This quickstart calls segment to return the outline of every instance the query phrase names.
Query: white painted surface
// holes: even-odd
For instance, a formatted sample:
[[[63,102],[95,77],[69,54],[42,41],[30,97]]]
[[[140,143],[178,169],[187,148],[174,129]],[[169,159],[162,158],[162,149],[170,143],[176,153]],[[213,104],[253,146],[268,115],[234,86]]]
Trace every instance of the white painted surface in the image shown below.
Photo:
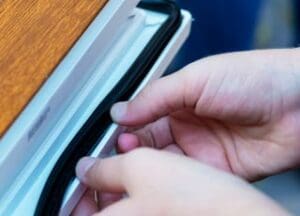
[[[99,31],[100,24],[96,18],[94,25],[77,44],[46,84],[17,121],[6,136],[1,140],[0,151],[4,156],[0,158],[0,215],[32,215],[44,185],[51,171],[60,155],[93,111],[128,69],[166,18],[165,15],[152,12],[148,12],[138,9],[128,18],[124,18],[123,28],[119,28],[119,33],[102,35],[106,28],[102,26],[103,31]],[[191,21],[191,17],[189,13],[183,11],[184,19],[182,25],[161,55],[139,88],[138,91],[151,80],[159,77],[165,70],[189,34]],[[58,84],[62,85],[61,81],[68,79],[68,87],[73,86],[77,80],[84,80],[75,92],[76,97],[70,98],[57,113],[56,121],[51,121],[51,109],[47,108],[52,98],[48,95],[55,90],[60,90]],[[25,131],[26,127],[35,127],[29,124],[31,118],[37,119],[42,117],[42,121],[47,122],[43,137],[38,130],[34,145],[30,139],[30,146],[24,144],[16,134],[18,130],[29,133]],[[76,179],[71,186],[65,200],[62,215],[67,215],[85,190]],[[104,146],[113,144],[120,129],[116,125],[112,125],[93,153],[94,156],[101,155]],[[109,37],[106,50],[98,49],[103,46],[101,37]],[[41,108],[43,114],[38,115],[35,107]],[[83,70],[88,74],[85,80],[81,77]],[[134,4],[126,6],[131,8]],[[79,74],[75,75],[77,69]],[[86,51],[84,55],[80,53]],[[10,140],[13,144],[9,145]]]

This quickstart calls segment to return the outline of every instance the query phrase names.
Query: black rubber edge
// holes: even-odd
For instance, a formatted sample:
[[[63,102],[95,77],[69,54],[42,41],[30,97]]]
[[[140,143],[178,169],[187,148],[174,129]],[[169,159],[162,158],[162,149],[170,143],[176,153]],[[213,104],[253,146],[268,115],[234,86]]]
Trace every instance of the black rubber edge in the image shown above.
[[[95,146],[97,142],[105,133],[108,127],[112,122],[109,113],[110,108],[115,102],[129,99],[129,98],[137,88],[154,64],[180,25],[182,20],[180,10],[173,1],[163,0],[145,0],[140,3],[138,7],[167,14],[169,15],[169,17],[142,52],[131,67],[113,89],[100,104],[73,139],[60,157],[48,178],[41,195],[34,216],[57,216],[59,212],[67,187],[72,179],[75,177],[75,168],[76,164],[80,158],[87,155]]]

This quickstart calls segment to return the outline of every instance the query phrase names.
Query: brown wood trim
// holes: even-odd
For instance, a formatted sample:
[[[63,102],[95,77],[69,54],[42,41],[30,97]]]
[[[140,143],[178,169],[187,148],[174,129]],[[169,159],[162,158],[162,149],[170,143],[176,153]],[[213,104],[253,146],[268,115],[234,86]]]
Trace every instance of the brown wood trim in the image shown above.
[[[0,137],[2,136],[42,85],[69,50],[82,34],[102,8],[108,0],[0,0]]]

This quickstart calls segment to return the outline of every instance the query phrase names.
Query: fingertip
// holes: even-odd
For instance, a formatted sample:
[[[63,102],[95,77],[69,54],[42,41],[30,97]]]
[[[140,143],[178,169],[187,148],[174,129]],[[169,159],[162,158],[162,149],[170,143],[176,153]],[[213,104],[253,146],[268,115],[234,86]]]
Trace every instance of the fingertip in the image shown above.
[[[165,151],[179,155],[185,155],[185,153],[183,151],[178,145],[174,144],[171,144],[167,146],[162,150],[166,150]]]
[[[87,173],[96,162],[98,160],[95,158],[89,157],[85,157],[81,159],[80,159],[77,164],[76,167],[75,172],[76,170],[76,174],[80,181],[83,181],[81,182],[85,183],[87,182],[86,175],[87,177]]]
[[[123,133],[125,134],[121,134],[118,139],[118,147],[121,153],[125,153],[130,151],[138,147],[139,145],[139,140],[137,136],[133,134],[127,133]]]
[[[145,119],[144,115],[148,115],[146,111],[146,110],[142,112],[141,113],[139,104],[136,101],[132,100],[134,101],[123,102],[119,102],[113,105],[110,111],[111,118],[118,124],[125,126],[136,126],[145,123]]]
[[[123,195],[122,193],[101,193],[99,198],[100,200],[101,205],[101,209],[103,209],[117,202],[122,199]]]
[[[115,104],[111,107],[110,114],[113,120],[114,121],[118,123],[123,123],[127,116],[128,102],[119,102]]]

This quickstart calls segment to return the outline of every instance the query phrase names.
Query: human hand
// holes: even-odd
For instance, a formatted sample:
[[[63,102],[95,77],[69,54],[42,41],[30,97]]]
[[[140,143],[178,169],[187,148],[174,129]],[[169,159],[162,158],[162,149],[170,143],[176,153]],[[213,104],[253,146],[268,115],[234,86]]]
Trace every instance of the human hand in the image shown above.
[[[290,49],[288,50],[278,50],[247,52],[219,55],[203,59],[188,66],[177,73],[153,82],[144,89],[136,98],[131,101],[116,104],[112,109],[111,113],[114,120],[121,125],[137,128],[120,136],[119,141],[119,148],[123,153],[140,146],[150,146],[160,149],[164,149],[186,155],[198,160],[235,174],[251,181],[286,170],[299,167],[300,159],[300,49]]]
[[[124,193],[128,195],[127,197],[119,200],[105,208],[99,214],[93,199],[93,194],[89,193],[84,197],[82,202],[78,205],[73,214],[75,216],[82,216],[94,214],[100,216],[117,216],[121,215],[126,216],[151,216],[156,215],[171,216],[218,215],[288,215],[286,212],[276,205],[273,201],[266,197],[244,181],[238,178],[185,157],[180,156],[170,153],[141,148],[125,154],[102,160],[89,158],[82,159],[77,166],[76,173],[80,180],[92,189],[110,193]]]

